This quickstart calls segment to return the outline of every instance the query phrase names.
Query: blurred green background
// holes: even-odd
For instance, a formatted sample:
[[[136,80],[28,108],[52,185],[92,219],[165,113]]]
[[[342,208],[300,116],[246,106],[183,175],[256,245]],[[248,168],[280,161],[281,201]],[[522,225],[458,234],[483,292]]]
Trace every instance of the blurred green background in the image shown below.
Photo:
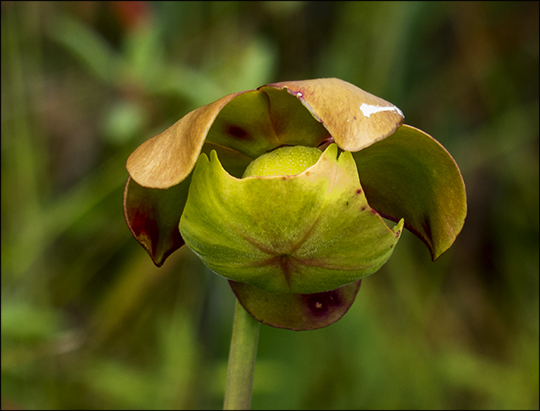
[[[397,105],[406,114],[406,122],[428,132],[448,149],[462,170],[468,193],[468,218],[454,246],[434,264],[425,245],[407,231],[382,271],[366,279],[350,312],[336,324],[318,331],[296,332],[262,326],[253,397],[253,409],[410,409],[537,409],[539,405],[539,2],[530,2],[69,2],[8,2],[1,3],[1,139],[2,409],[150,409],[221,408],[235,299],[225,280],[209,272],[185,246],[158,269],[131,235],[123,218],[122,194],[126,178],[125,161],[133,149],[192,110],[229,93],[254,88],[270,82],[337,76]]]

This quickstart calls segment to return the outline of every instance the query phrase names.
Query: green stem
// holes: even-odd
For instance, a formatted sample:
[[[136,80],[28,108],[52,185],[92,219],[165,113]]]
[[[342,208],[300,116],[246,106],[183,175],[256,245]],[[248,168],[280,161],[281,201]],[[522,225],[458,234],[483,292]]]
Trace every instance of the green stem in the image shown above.
[[[253,379],[256,356],[259,336],[260,323],[247,313],[237,299],[229,358],[224,406],[224,410],[238,410],[242,409],[249,410],[251,406]]]

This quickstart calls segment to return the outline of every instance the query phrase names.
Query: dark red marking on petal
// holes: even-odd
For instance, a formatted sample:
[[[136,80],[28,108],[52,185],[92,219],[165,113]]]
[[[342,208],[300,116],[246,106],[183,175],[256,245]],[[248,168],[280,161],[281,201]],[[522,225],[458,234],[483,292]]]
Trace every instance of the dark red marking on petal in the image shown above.
[[[147,217],[146,213],[139,211],[136,208],[130,216],[129,220],[133,233],[137,237],[143,235],[147,237],[151,242],[152,239],[157,240],[159,236],[157,224],[152,220]]]
[[[342,305],[342,298],[338,290],[334,290],[325,292],[310,294],[302,294],[302,299],[309,309],[312,315],[318,317],[326,315],[331,309]]]
[[[366,206],[365,205],[361,207],[361,210],[364,211],[366,210]]]
[[[138,210],[133,210],[129,215],[129,224],[132,232],[136,240],[140,242],[150,255],[157,267],[160,267],[170,254],[182,246],[184,242],[180,234],[179,230],[174,230],[171,234],[171,241],[170,248],[163,253],[163,255],[158,255],[158,246],[160,243],[160,230],[158,224],[149,216],[145,213]]]
[[[252,138],[251,137],[247,131],[242,128],[238,126],[231,125],[227,127],[227,133],[233,137],[238,139],[245,140],[249,140]]]
[[[362,189],[357,189],[356,192],[356,194],[360,194],[362,191]]]

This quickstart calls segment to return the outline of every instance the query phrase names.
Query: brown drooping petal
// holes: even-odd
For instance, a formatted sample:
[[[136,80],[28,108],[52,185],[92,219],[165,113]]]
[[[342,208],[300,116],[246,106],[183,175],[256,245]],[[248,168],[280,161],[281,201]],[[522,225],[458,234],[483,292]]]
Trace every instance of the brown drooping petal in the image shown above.
[[[127,168],[130,176],[143,187],[164,189],[174,186],[186,178],[192,170],[205,142],[216,144],[238,151],[253,159],[270,150],[282,145],[296,145],[317,146],[331,135],[340,148],[349,151],[357,151],[392,134],[403,123],[403,115],[397,107],[342,80],[332,78],[276,83],[255,90],[233,93],[189,113],[166,130],[143,143],[128,157]],[[288,94],[295,96],[301,104],[297,104]]]
[[[335,78],[325,78],[323,79],[283,82],[271,84],[265,87],[281,89],[286,88],[289,93],[296,96],[312,114],[316,119],[322,122],[341,149],[354,152],[358,151],[390,135],[403,123],[404,117],[402,112],[396,106],[345,81]]]
[[[161,133],[141,144],[128,158],[126,166],[130,175],[139,185],[149,188],[165,189],[173,186],[184,180],[191,172],[199,156],[209,130],[214,120],[224,106],[235,97],[246,92],[241,92],[228,95],[212,103],[192,111]]]

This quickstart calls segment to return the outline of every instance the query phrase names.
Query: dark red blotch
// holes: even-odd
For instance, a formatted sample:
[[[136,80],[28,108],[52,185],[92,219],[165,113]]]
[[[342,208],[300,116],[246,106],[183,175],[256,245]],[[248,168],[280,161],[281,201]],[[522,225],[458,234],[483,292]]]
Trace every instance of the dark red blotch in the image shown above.
[[[341,306],[343,302],[340,294],[338,290],[333,290],[324,292],[311,294],[303,294],[302,299],[309,309],[312,315],[317,317],[324,316],[333,308]]]

